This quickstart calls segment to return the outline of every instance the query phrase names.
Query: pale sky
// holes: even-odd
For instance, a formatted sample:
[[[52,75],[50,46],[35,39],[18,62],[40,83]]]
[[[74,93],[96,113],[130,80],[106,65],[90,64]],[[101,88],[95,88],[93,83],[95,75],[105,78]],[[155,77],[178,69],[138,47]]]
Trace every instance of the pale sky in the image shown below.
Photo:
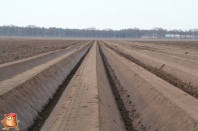
[[[151,29],[155,27],[161,27],[169,30],[172,29],[184,29],[182,30],[198,28],[198,0],[0,0],[0,26],[13,24],[14,25],[20,26],[35,25],[41,27],[50,27],[73,28],[79,28],[81,29],[90,27],[94,27],[98,29],[104,29],[108,28],[115,29],[124,29],[137,27],[141,29]]]

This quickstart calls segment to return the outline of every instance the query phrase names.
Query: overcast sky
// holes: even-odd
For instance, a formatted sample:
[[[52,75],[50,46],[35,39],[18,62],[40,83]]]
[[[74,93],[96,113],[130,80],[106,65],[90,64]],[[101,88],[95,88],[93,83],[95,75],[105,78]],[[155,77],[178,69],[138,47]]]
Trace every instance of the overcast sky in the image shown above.
[[[191,29],[198,28],[198,0],[0,0],[0,26],[13,24],[14,25],[20,26],[35,25],[41,27],[51,27],[74,28],[81,28],[95,27],[98,29],[104,29],[108,28],[115,29],[121,29],[132,28],[137,27],[143,29],[151,29],[155,27],[161,27],[167,29]]]

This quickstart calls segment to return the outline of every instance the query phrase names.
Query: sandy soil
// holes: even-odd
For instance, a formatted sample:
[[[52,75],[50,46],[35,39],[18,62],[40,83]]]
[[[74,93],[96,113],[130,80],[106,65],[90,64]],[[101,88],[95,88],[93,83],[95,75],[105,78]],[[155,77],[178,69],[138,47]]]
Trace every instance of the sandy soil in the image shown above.
[[[97,131],[101,130],[108,131],[123,131],[124,129],[122,125],[121,119],[115,103],[114,98],[108,83],[105,74],[102,62],[99,56],[96,43],[95,43],[90,50],[90,51],[77,72],[68,86],[66,90],[60,100],[47,120],[41,130],[42,131],[48,130],[51,131],[57,130],[62,131],[72,131],[70,130],[76,131],[80,130],[81,131]]]
[[[198,117],[197,113],[198,109],[197,104],[197,99],[187,94],[181,90],[170,84],[162,79],[159,78],[161,74],[158,71],[159,75],[158,77],[150,72],[143,68],[147,66],[138,64],[138,60],[133,59],[133,60],[128,57],[123,56],[123,54],[117,53],[111,49],[106,46],[103,46],[104,53],[107,58],[108,62],[113,70],[112,71],[116,76],[115,83],[122,86],[117,86],[120,95],[128,112],[133,122],[132,123],[135,129],[139,131],[148,131],[159,130],[168,131],[166,130],[183,131],[190,130],[194,131],[198,129]]]
[[[27,128],[33,124],[33,121],[42,114],[44,114],[39,112],[47,105],[52,102],[51,99],[56,92],[60,89],[59,87],[62,83],[64,81],[81,58],[87,51],[90,44],[83,45],[79,48],[68,51],[58,57],[54,57],[51,54],[52,59],[48,61],[41,64],[38,64],[41,59],[37,61],[31,62],[33,61],[27,61],[24,65],[28,65],[37,64],[33,68],[29,68],[7,79],[0,82],[0,104],[4,108],[0,110],[0,114],[4,114],[8,112],[14,112],[18,114],[18,118],[21,122],[19,126],[20,130],[27,130]],[[22,65],[17,67],[10,65],[13,69],[12,73],[24,68]],[[0,76],[5,74],[4,73],[0,73]],[[43,113],[47,113],[46,111]],[[2,128],[1,124],[0,128]],[[18,61],[14,62],[15,63]],[[49,109],[51,108],[46,108]]]
[[[175,46],[179,46],[182,47],[180,46],[189,47],[197,48],[198,50],[198,41],[141,41],[141,43],[146,44],[148,44],[153,43],[157,45],[162,45]],[[129,40],[128,42],[130,42]]]
[[[176,47],[166,46],[166,50],[164,46],[150,44],[146,45],[141,43],[132,43],[134,42],[128,43],[120,42],[122,43],[109,42],[107,46],[108,46],[112,49],[117,51],[120,54],[124,56],[128,59],[132,61],[142,67],[153,73],[159,77],[165,80],[184,91],[189,94],[190,94],[195,97],[198,98],[198,81],[197,83],[198,75],[198,59],[197,61],[198,54],[194,53],[193,57],[186,57],[186,58],[183,56],[191,56],[193,55],[189,55],[195,50],[192,51],[188,48],[183,50],[188,50],[189,54],[182,53],[178,52],[179,49],[179,52],[181,47]],[[141,47],[144,46],[144,48],[138,48],[136,47]],[[163,49],[163,53],[159,51]],[[154,51],[150,49],[154,49],[155,47],[155,51]],[[166,53],[168,52],[169,54]]]
[[[9,62],[25,58],[29,57],[43,53],[59,49],[64,49],[71,45],[81,42],[83,42],[84,41],[76,40],[45,40],[27,39],[9,39],[1,38],[0,41],[0,64]]]
[[[131,131],[154,131],[158,130],[163,131],[172,130],[177,131],[191,131],[198,130],[198,81],[198,47],[196,41],[139,41],[119,40],[88,41],[56,39],[10,39],[0,38],[0,77],[4,78],[0,82],[0,104],[2,108],[0,110],[0,115],[15,111],[18,115],[20,122],[19,126],[21,130],[26,130],[29,126],[31,130],[86,130]]]

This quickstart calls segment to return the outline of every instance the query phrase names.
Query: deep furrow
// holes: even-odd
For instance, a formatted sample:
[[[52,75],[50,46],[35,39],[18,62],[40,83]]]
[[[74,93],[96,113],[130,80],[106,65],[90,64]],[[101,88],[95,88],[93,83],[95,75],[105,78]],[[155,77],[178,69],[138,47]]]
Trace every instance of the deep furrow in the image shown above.
[[[45,121],[48,117],[59,100],[62,94],[66,88],[72,78],[75,74],[78,69],[86,56],[88,53],[93,44],[93,42],[90,44],[92,44],[89,48],[85,54],[80,60],[70,73],[66,78],[62,84],[60,85],[59,86],[56,92],[53,96],[43,108],[37,117],[34,121],[34,124],[30,126],[27,130],[30,131],[39,131],[45,122]]]
[[[125,127],[127,131],[135,131],[135,130],[132,124],[132,120],[129,114],[129,112],[126,108],[124,103],[121,97],[119,92],[119,88],[123,89],[122,88],[119,82],[119,81],[113,71],[113,70],[109,64],[107,59],[104,54],[100,46],[99,45],[99,50],[102,57],[103,64],[105,68],[106,73],[108,78],[108,80],[110,84],[110,86],[114,95],[116,102],[123,120]]]
[[[190,83],[185,83],[183,82],[179,79],[171,74],[168,73],[160,69],[153,67],[152,67],[141,62],[137,59],[133,57],[132,56],[118,50],[112,47],[105,43],[104,42],[105,46],[106,46],[117,53],[118,54],[126,58],[132,62],[140,66],[150,72],[161,78],[174,86],[182,90],[187,93],[196,98],[198,98],[198,88],[193,87]]]

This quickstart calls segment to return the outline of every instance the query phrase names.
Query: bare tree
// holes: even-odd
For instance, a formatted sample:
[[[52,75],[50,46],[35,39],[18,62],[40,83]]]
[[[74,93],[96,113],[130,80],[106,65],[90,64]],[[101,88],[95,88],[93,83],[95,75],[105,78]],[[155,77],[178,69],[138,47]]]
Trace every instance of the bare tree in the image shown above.
[[[178,30],[179,34],[179,38],[181,39],[181,37],[183,33],[184,32],[180,29]]]
[[[154,29],[146,30],[140,29],[136,27],[127,29],[115,30],[109,29],[99,30],[93,27],[85,29],[65,29],[53,27],[47,28],[41,27],[37,27],[34,25],[29,25],[26,27],[20,27],[12,25],[3,25],[5,26],[0,26],[0,36],[26,36],[33,37],[37,36],[38,37],[43,37],[47,36],[52,37],[95,37],[114,38],[140,38],[143,36],[147,37],[164,38],[169,34],[171,39],[172,38],[176,38],[176,34],[179,35],[180,40],[184,35],[186,39],[189,35],[191,39],[194,38],[196,39],[198,34],[198,29],[181,31],[183,30],[168,30],[158,27],[152,28]],[[174,35],[174,37],[171,36]]]
[[[194,29],[195,39],[197,39],[198,29]]]

